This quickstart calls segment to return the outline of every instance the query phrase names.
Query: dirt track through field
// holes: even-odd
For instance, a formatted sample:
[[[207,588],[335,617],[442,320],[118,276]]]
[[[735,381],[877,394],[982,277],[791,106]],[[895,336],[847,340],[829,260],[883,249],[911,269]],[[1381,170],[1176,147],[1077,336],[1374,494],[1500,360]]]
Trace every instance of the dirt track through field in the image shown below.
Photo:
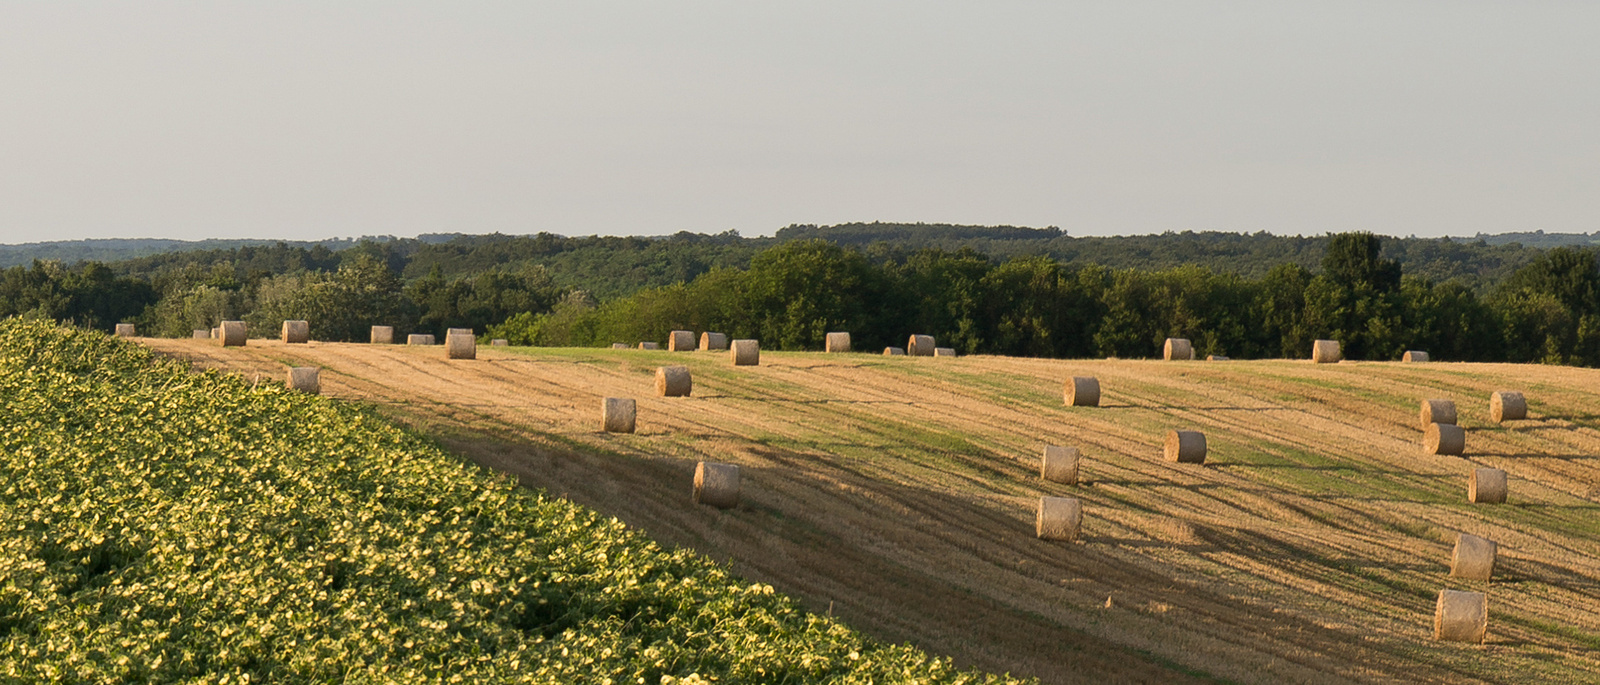
[[[477,361],[447,361],[442,348],[250,341],[248,348],[222,348],[197,340],[144,340],[158,351],[277,383],[288,365],[321,365],[324,395],[379,404],[472,460],[615,516],[662,542],[696,548],[882,639],[909,642],[969,666],[1063,682],[1505,682],[1600,681],[1600,507],[1592,500],[1600,472],[1600,371],[1545,366],[1383,363],[1076,361],[990,357],[918,358],[764,352],[759,367],[731,367],[725,353],[480,348]],[[1430,636],[1434,597],[1441,588],[1488,591],[1491,638],[1483,647],[1434,643]],[[1417,404],[1433,396],[1455,400],[1469,439],[1466,458],[1422,455]],[[689,485],[697,459],[738,463],[744,471],[744,503],[727,513],[689,504]],[[1032,521],[1039,495],[1071,495],[1085,502],[1084,539],[1072,544],[1035,540]],[[1451,547],[1458,530],[1487,536],[1502,544],[1494,582],[1448,579]],[[1084,451],[1083,484],[1068,487],[1039,481],[1037,459],[1045,444],[1075,445]],[[1465,502],[1467,473],[1477,465],[1505,468],[1511,476],[1510,504],[1472,505]],[[1204,430],[1211,450],[1205,466],[1162,462],[1161,440],[1171,427]],[[638,434],[598,433],[600,399],[609,395],[639,400]],[[1488,394],[1507,387],[1528,393],[1531,419],[1502,427],[1487,420]],[[652,394],[654,368],[683,363],[694,371],[694,396],[662,399]],[[1073,375],[1098,376],[1104,393],[1100,408],[1062,407],[1061,383]]]

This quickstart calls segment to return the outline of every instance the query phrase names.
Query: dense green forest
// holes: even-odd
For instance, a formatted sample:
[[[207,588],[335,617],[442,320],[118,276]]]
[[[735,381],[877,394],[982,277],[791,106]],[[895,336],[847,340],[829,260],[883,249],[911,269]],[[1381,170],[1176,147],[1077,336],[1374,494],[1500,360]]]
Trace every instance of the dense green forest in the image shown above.
[[[1219,270],[1259,277],[1274,265],[1288,260],[1313,269],[1319,263],[1327,238],[1208,232],[1151,236],[1073,237],[1057,228],[928,224],[858,223],[832,226],[794,225],[779,230],[775,238],[743,238],[722,242],[739,244],[730,251],[743,258],[724,265],[744,265],[752,252],[788,240],[817,238],[862,248],[880,241],[908,251],[932,247],[955,251],[967,246],[996,258],[1045,255],[1072,265],[1098,264],[1115,268],[1169,268],[1182,258]],[[405,256],[424,246],[449,244],[423,256],[423,266],[412,269],[411,276],[424,275],[433,262],[440,262],[448,276],[484,263],[503,264],[505,260],[549,259],[553,255],[571,253],[569,267],[585,267],[589,252],[627,253],[664,242],[659,238],[563,238],[551,235],[521,237],[440,233],[402,240],[387,236],[282,243],[292,247],[342,250],[362,242],[397,243],[394,251]],[[1434,279],[1502,277],[1518,264],[1523,248],[1587,247],[1600,245],[1600,231],[1591,234],[1532,231],[1446,239],[1398,239],[1386,242],[1384,256],[1402,262],[1408,274]],[[201,252],[200,262],[226,258],[225,251],[240,247],[277,245],[280,241],[221,239],[190,241],[159,239],[96,239],[0,245],[0,267],[27,265],[35,260],[58,261],[69,265],[89,261],[112,262],[184,252]],[[609,284],[628,292],[628,284],[610,272],[556,268],[581,287],[597,293]],[[665,241],[694,242],[709,237],[682,232]],[[660,269],[661,277],[673,276],[671,269]]]
[[[671,329],[718,330],[780,349],[816,349],[828,330],[851,330],[859,350],[901,344],[910,332],[931,334],[962,352],[1064,357],[1151,357],[1169,335],[1192,338],[1199,353],[1240,357],[1303,357],[1314,338],[1341,338],[1351,359],[1394,359],[1407,349],[1428,350],[1438,359],[1600,364],[1600,276],[1594,247],[1532,248],[1512,241],[1382,238],[1361,232],[1308,238],[1214,232],[1109,238],[1073,238],[1056,229],[877,223],[786,227],[773,239],[684,233],[663,237],[466,236],[364,240],[344,246],[273,244],[172,252],[107,263],[37,262],[0,271],[0,313],[47,317],[105,330],[118,321],[135,321],[147,335],[183,336],[224,319],[244,319],[257,335],[273,335],[283,319],[308,319],[318,340],[364,340],[372,323],[393,324],[401,331],[442,333],[447,327],[467,327],[521,344],[594,345],[662,339]]]

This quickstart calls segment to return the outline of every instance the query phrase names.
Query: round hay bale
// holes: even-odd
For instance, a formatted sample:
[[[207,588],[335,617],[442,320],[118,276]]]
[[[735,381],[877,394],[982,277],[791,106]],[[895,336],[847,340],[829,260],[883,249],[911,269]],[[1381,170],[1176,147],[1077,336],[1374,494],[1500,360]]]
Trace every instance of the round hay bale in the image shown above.
[[[1205,436],[1202,432],[1189,430],[1168,430],[1164,445],[1164,454],[1167,461],[1177,463],[1203,464],[1207,454],[1207,445]]]
[[[436,344],[435,336],[432,334],[414,334],[408,334],[407,341],[407,345],[430,346]]]
[[[602,428],[603,432],[626,433],[635,433],[637,409],[635,400],[630,398],[604,398],[602,402]]]
[[[669,333],[668,342],[668,351],[694,351],[697,347],[695,337],[692,331],[684,330],[674,330]]]
[[[658,395],[664,397],[686,397],[691,395],[692,389],[692,380],[689,368],[685,366],[666,366],[657,368],[655,379],[655,388]]]
[[[1474,643],[1481,644],[1485,640],[1487,624],[1487,599],[1485,593],[1449,590],[1441,590],[1438,597],[1434,622],[1434,636],[1436,640]]]
[[[284,343],[291,343],[301,344],[309,342],[309,322],[302,320],[285,320],[282,325],[281,338]]]
[[[1166,338],[1163,350],[1163,358],[1168,361],[1179,360],[1192,360],[1194,353],[1190,339],[1174,338]]]
[[[611,345],[611,349],[621,349],[625,350],[631,348],[626,343],[616,342]]]
[[[490,341],[491,346],[505,347],[509,347],[509,340],[502,338],[497,338]]]
[[[211,339],[211,331],[207,329],[194,329],[192,332],[192,339]]]
[[[1335,340],[1315,340],[1312,353],[1312,361],[1315,363],[1334,363],[1339,362],[1342,358],[1340,346],[1340,342]]]
[[[725,509],[737,506],[740,499],[741,481],[739,468],[735,465],[705,462],[697,462],[694,480],[693,499],[695,503]]]
[[[1496,391],[1490,397],[1490,418],[1497,423],[1513,420],[1523,420],[1527,418],[1527,406],[1525,398],[1520,391]]]
[[[119,323],[115,325],[115,336],[129,338],[136,337],[136,329],[135,324],[129,323]]]
[[[476,340],[474,335],[469,332],[463,332],[457,329],[451,329],[446,338],[447,358],[454,360],[473,360],[476,356]]]
[[[1041,478],[1047,481],[1072,485],[1076,485],[1078,481],[1080,454],[1078,448],[1050,445],[1044,447],[1041,465]]]
[[[1469,477],[1468,490],[1468,501],[1474,503],[1505,503],[1508,492],[1508,481],[1507,474],[1504,470],[1493,468],[1475,468]]]
[[[214,327],[210,329],[210,339],[218,339],[220,336],[220,326],[218,327]]]
[[[384,345],[393,344],[394,340],[394,327],[374,325],[370,329],[370,344],[382,344]]]
[[[1440,455],[1454,455],[1458,456],[1464,454],[1465,438],[1465,432],[1461,427],[1451,424],[1429,423],[1425,430],[1423,443],[1426,453]]]
[[[731,341],[731,360],[733,366],[744,366],[759,365],[760,353],[758,340],[742,339]]]
[[[293,367],[288,370],[288,385],[291,389],[311,394],[320,394],[319,367]]]
[[[1415,362],[1417,363],[1430,361],[1428,352],[1422,351],[1406,351],[1402,358],[1402,362]]]
[[[242,321],[222,321],[218,328],[219,341],[223,347],[235,346],[245,346],[247,338],[247,324]]]
[[[729,342],[727,335],[715,332],[705,332],[700,335],[699,349],[702,351],[720,351],[727,350]]]
[[[1445,399],[1427,399],[1422,401],[1420,408],[1420,425],[1425,430],[1430,423],[1450,424],[1457,424],[1457,412],[1453,401]]]
[[[956,350],[954,348],[942,347],[936,347],[934,350],[934,357],[953,357],[957,356]]]
[[[883,352],[884,356],[905,356],[906,352],[903,348],[895,347],[886,347]]]
[[[850,333],[846,332],[828,332],[825,337],[825,352],[830,353],[846,353],[851,352],[851,340]]]
[[[1100,389],[1097,379],[1093,377],[1071,377],[1064,385],[1064,403],[1068,406],[1076,406],[1099,407]]]
[[[932,336],[924,335],[910,335],[906,348],[907,356],[934,356],[935,340]]]
[[[655,342],[638,342],[638,349],[643,350],[660,350],[660,345]]]
[[[1079,536],[1082,520],[1082,510],[1081,503],[1077,498],[1044,496],[1039,501],[1036,520],[1036,536],[1042,540],[1075,541]]]
[[[1450,576],[1467,579],[1487,581],[1491,579],[1495,562],[1497,547],[1495,542],[1479,536],[1462,533],[1458,535],[1452,555]]]
[[[1207,361],[1228,361],[1231,359],[1229,357],[1220,355],[1207,355]]]

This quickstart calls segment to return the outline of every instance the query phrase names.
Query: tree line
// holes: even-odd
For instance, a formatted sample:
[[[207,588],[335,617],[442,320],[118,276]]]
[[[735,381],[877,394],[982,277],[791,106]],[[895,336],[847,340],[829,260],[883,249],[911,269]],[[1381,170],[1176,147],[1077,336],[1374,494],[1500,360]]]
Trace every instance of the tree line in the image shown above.
[[[1279,264],[1257,279],[1191,265],[1157,270],[1113,269],[1097,265],[1072,267],[1040,255],[997,261],[971,250],[924,249],[902,260],[875,260],[865,251],[822,240],[793,240],[756,254],[747,269],[714,269],[686,283],[642,290],[629,297],[598,303],[580,293],[568,293],[547,313],[521,313],[490,329],[491,335],[527,345],[593,346],[663,339],[671,329],[709,330],[755,339],[774,349],[820,349],[827,331],[850,331],[858,350],[902,345],[910,333],[928,334],[964,353],[1067,358],[1156,356],[1167,337],[1189,338],[1198,353],[1243,358],[1306,357],[1315,338],[1341,339],[1347,359],[1397,359],[1408,349],[1424,350],[1443,360],[1600,364],[1600,274],[1593,249],[1560,248],[1543,253],[1483,295],[1457,281],[1441,283],[1402,274],[1399,262],[1382,257],[1382,239],[1367,232],[1332,236],[1318,273],[1294,263]]]
[[[902,344],[910,333],[930,334],[963,352],[1050,357],[1145,357],[1157,354],[1165,337],[1189,337],[1199,353],[1243,358],[1304,357],[1314,338],[1338,338],[1351,359],[1395,359],[1406,349],[1422,349],[1443,360],[1537,362],[1600,365],[1600,275],[1594,249],[1566,247],[1543,251],[1518,248],[1515,268],[1491,283],[1433,279],[1403,270],[1390,240],[1360,232],[1325,237],[1319,263],[1285,260],[1254,276],[1192,264],[1159,268],[1123,268],[1062,260],[1041,254],[998,257],[969,246],[954,249],[805,238],[771,242],[760,250],[731,233],[658,239],[482,236],[436,244],[364,241],[344,250],[277,245],[161,255],[107,265],[42,262],[0,271],[0,314],[48,317],[106,330],[119,321],[135,321],[147,335],[183,336],[226,319],[244,319],[258,335],[272,335],[283,319],[306,319],[318,340],[366,340],[370,324],[394,325],[400,331],[443,333],[446,328],[465,327],[519,344],[596,346],[663,339],[670,329],[713,330],[761,340],[768,349],[819,349],[827,331],[850,330],[859,350]],[[599,293],[571,280],[576,271],[629,282]],[[1169,236],[1168,248],[1194,236]]]

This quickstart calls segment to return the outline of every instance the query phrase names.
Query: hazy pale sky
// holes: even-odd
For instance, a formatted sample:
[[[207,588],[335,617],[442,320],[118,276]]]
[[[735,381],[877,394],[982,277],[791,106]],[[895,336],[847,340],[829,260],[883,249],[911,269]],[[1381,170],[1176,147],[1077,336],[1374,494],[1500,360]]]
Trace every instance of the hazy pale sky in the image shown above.
[[[256,237],[293,239],[432,232],[655,234],[682,231],[766,234],[787,224],[882,220],[1059,226],[1075,236],[1213,230],[1311,234],[1352,229],[1427,236],[1532,230],[1600,231],[1600,2],[1231,2],[548,2],[93,2],[0,0],[0,242],[109,237]]]

